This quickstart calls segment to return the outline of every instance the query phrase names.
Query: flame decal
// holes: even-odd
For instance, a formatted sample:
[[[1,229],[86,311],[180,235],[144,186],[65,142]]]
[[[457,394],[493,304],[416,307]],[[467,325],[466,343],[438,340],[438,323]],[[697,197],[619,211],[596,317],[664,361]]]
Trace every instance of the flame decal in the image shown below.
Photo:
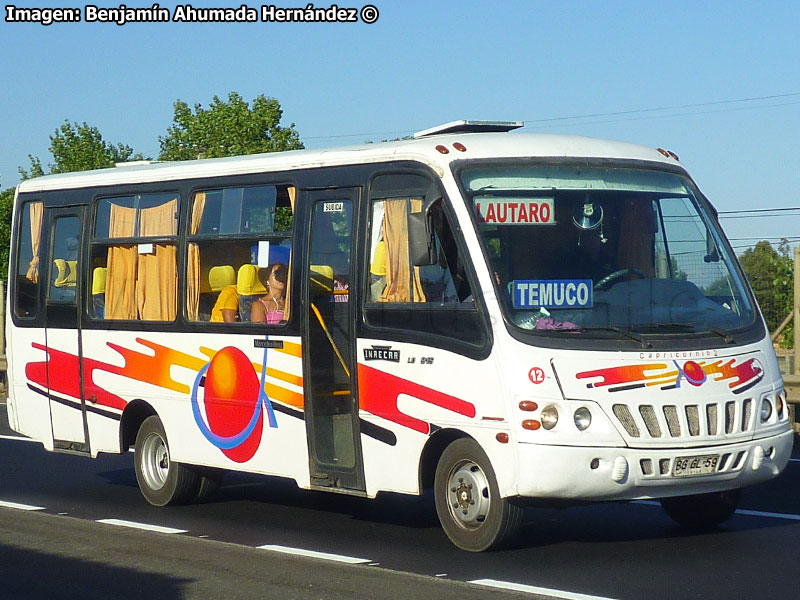
[[[735,393],[740,393],[748,389],[760,381],[764,374],[763,369],[755,358],[751,358],[737,364],[735,357],[727,360],[722,359],[711,362],[701,361],[686,361],[680,366],[676,360],[671,366],[665,363],[654,363],[639,365],[628,365],[582,372],[576,374],[576,379],[601,379],[587,383],[587,387],[592,388],[608,387],[608,392],[618,392],[660,384],[662,390],[676,389],[681,387],[681,382],[686,381],[697,388],[708,379],[718,382],[728,381],[728,387]],[[697,376],[700,371],[704,372],[706,377]]]

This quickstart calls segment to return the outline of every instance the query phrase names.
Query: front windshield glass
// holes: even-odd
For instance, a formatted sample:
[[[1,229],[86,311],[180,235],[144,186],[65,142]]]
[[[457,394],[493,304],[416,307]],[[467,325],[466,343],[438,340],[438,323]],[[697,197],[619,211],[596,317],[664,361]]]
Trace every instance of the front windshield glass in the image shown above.
[[[754,324],[755,312],[730,255],[713,221],[706,215],[691,183],[681,175],[653,170],[567,166],[539,167],[517,166],[506,167],[488,166],[462,170],[461,178],[480,231],[508,320],[520,328],[548,334],[565,335],[596,332],[600,335],[628,335],[701,333],[727,337],[731,331]]]

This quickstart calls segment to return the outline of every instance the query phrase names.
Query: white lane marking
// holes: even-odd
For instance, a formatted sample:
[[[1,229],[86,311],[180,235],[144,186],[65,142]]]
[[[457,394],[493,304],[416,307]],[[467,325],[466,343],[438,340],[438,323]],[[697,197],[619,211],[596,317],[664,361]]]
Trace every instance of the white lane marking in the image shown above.
[[[22,510],[31,511],[45,510],[45,508],[43,507],[34,506],[30,505],[4,501],[0,501],[0,507],[10,508]]]
[[[371,559],[367,559],[347,556],[320,552],[276,545],[262,545],[257,548],[288,554],[322,559],[351,564],[360,564],[373,562]]]
[[[117,519],[101,519],[96,522],[100,523],[138,529],[162,533],[168,533],[172,534],[187,533],[187,530],[184,530],[160,526],[129,521]]]
[[[0,435],[0,439],[10,440],[15,441],[31,442],[35,442],[38,441],[27,437],[19,436]]]
[[[611,600],[610,598],[583,594],[553,589],[501,581],[490,579],[471,580],[468,583],[484,586],[536,594],[544,595],[567,600]]]

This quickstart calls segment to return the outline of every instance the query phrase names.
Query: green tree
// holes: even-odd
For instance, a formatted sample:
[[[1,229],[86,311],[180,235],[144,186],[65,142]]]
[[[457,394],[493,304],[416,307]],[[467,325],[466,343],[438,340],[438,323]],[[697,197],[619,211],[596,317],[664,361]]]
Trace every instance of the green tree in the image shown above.
[[[237,92],[230,92],[227,102],[215,96],[207,109],[196,103],[193,110],[184,102],[178,99],[174,104],[174,122],[165,135],[159,138],[161,150],[159,160],[185,160],[231,156],[299,149],[303,148],[294,124],[284,127],[279,124],[283,113],[277,99],[259,95],[252,101],[252,108]]]
[[[134,152],[131,147],[121,143],[113,144],[104,141],[100,132],[96,127],[90,126],[85,122],[79,124],[66,121],[51,135],[49,149],[55,161],[49,165],[49,173],[62,173],[112,167],[117,163],[132,160],[141,160],[144,156]],[[23,180],[45,174],[40,159],[29,155],[31,163],[30,171],[19,168]]]
[[[792,311],[793,303],[793,261],[789,253],[789,245],[784,239],[776,251],[768,241],[761,240],[754,247],[746,250],[740,257],[740,262],[751,285],[761,308],[770,331],[774,331],[787,315]],[[788,330],[784,332],[782,344],[790,343],[791,337]]]

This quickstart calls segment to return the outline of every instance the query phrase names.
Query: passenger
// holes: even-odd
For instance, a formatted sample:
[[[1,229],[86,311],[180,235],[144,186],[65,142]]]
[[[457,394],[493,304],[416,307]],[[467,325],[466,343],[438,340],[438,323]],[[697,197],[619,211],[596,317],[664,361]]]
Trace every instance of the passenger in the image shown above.
[[[212,310],[210,322],[224,322],[229,323],[236,322],[238,318],[239,296],[236,285],[227,285],[221,290]]]
[[[251,322],[259,322],[271,324],[277,324],[283,320],[285,312],[285,297],[288,269],[284,263],[273,263],[266,268],[259,270],[259,276],[262,282],[267,289],[267,294],[257,299],[251,306]]]

